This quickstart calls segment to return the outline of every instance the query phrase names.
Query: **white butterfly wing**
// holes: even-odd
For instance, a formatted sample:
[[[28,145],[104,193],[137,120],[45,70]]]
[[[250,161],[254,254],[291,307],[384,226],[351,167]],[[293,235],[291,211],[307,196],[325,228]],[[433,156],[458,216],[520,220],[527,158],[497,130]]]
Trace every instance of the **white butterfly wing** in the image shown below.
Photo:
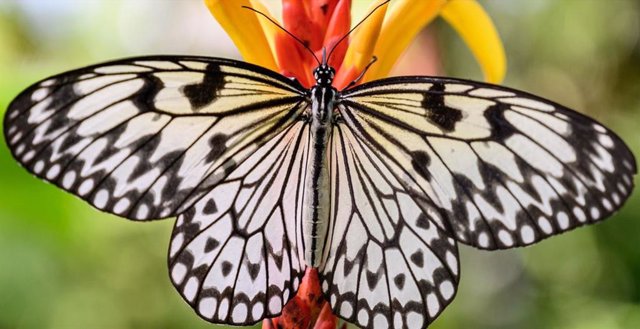
[[[440,211],[428,213],[430,218],[459,241],[484,249],[496,249],[527,245],[563,231],[601,220],[616,211],[628,197],[633,187],[633,176],[636,172],[635,160],[629,149],[615,134],[592,119],[554,103],[523,92],[487,84],[447,78],[403,77],[376,81],[345,91],[342,101],[344,109],[341,113],[347,125],[381,155],[395,177],[415,196],[421,208],[429,209],[435,204]]]
[[[309,150],[309,133],[307,124],[299,122],[285,130],[258,149],[239,166],[222,182],[214,188],[192,207],[178,217],[172,236],[169,254],[169,263],[171,280],[187,302],[205,319],[212,322],[239,325],[250,325],[266,317],[273,317],[279,315],[287,301],[295,295],[305,270],[302,237],[302,203],[303,177],[306,172],[307,158]]]
[[[100,209],[133,219],[148,219],[173,216],[183,211],[205,194],[259,146],[291,124],[303,108],[301,90],[289,80],[273,72],[250,64],[215,58],[160,56],[135,58],[97,65],[61,74],[37,83],[20,94],[9,106],[4,123],[6,140],[15,158],[32,173],[77,195]]]
[[[335,313],[348,321],[367,328],[423,328],[433,321],[453,298],[458,285],[459,267],[456,242],[433,222],[429,213],[418,207],[415,198],[392,173],[380,154],[347,127],[339,125],[334,128],[330,153],[332,196],[330,225],[324,249],[324,260],[319,268],[324,293]],[[433,205],[428,211],[439,211]]]

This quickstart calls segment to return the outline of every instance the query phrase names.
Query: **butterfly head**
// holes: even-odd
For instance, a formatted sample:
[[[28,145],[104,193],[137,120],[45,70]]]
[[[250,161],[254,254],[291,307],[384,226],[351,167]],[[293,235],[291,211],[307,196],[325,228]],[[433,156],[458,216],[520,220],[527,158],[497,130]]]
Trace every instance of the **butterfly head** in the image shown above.
[[[331,67],[326,64],[323,64],[319,66],[314,70],[314,80],[315,78],[317,84],[320,85],[331,85],[335,75],[335,69]]]
[[[326,48],[322,48],[322,61],[319,65],[314,71],[314,78],[316,81],[317,85],[331,85],[335,75],[335,69],[328,65],[328,62]]]

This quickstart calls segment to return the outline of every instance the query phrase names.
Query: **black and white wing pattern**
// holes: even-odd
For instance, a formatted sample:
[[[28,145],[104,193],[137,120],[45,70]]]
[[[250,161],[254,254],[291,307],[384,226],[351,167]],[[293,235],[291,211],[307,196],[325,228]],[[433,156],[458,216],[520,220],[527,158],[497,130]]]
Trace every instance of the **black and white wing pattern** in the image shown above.
[[[367,328],[423,328],[430,324],[453,299],[458,285],[459,265],[456,241],[432,220],[439,209],[433,204],[420,208],[412,192],[404,186],[382,155],[348,127],[339,125],[334,128],[330,150],[331,190],[332,195],[330,224],[324,249],[323,262],[319,268],[323,291],[334,312],[348,321]]]
[[[302,86],[276,73],[254,65],[223,59],[181,56],[159,56],[127,59],[93,66],[51,77],[28,88],[10,104],[4,122],[4,134],[13,156],[32,173],[84,199],[99,209],[132,219],[145,220],[178,215],[168,254],[170,278],[181,295],[202,317],[212,322],[245,325],[280,314],[287,301],[295,295],[305,270],[304,199],[306,177],[314,150],[309,122],[309,93]],[[338,115],[327,150],[330,175],[330,211],[319,269],[322,288],[336,315],[367,328],[427,327],[454,298],[459,279],[458,241],[483,249],[500,249],[531,244],[554,234],[603,219],[618,210],[631,193],[636,166],[632,153],[614,133],[583,115],[530,94],[487,84],[447,78],[405,77],[375,81],[344,91],[337,103]]]
[[[309,125],[300,121],[274,137],[246,159],[224,180],[178,218],[172,236],[169,253],[169,264],[171,280],[187,302],[204,318],[211,322],[244,325],[252,324],[266,317],[278,316],[286,302],[295,295],[305,270],[302,231],[302,195],[309,151]]]
[[[156,56],[127,59],[92,66],[51,77],[28,88],[10,104],[4,122],[4,131],[7,142],[15,158],[32,173],[82,198],[97,208],[128,218],[142,220],[174,216],[181,213],[206,194],[260,146],[292,125],[306,106],[303,89],[288,79],[261,67],[231,60],[182,56]]]
[[[555,234],[598,221],[610,215],[620,207],[630,194],[636,169],[635,159],[626,145],[614,133],[588,117],[554,103],[523,92],[492,85],[456,79],[420,77],[398,77],[366,83],[343,93],[340,112],[346,125],[378,155],[393,177],[398,180],[428,216],[440,229],[461,242],[483,249],[499,249],[528,245]]]

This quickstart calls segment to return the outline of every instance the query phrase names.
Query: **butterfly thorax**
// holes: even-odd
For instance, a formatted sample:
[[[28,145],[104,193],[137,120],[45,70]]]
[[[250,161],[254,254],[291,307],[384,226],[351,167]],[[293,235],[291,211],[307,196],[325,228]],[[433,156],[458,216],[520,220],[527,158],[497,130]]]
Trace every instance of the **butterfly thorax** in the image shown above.
[[[304,222],[305,260],[308,265],[316,268],[319,264],[328,227],[330,212],[330,181],[328,145],[331,137],[334,118],[333,113],[338,93],[336,89],[331,86],[334,74],[333,68],[321,64],[314,72],[317,84],[310,91],[311,110],[310,121],[311,145],[308,166],[309,170],[306,174],[304,201]]]

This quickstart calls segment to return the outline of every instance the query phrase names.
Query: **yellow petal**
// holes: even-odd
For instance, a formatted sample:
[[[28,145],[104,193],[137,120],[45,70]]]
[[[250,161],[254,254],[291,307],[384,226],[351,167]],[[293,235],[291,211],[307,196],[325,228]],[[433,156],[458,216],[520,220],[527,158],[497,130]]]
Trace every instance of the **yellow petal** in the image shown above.
[[[436,17],[447,0],[399,0],[391,2],[375,47],[373,54],[377,56],[380,60],[369,69],[363,81],[368,81],[381,78],[386,77],[400,56],[420,31]]]
[[[270,49],[272,53],[273,58],[276,59],[275,52],[275,38],[276,34],[280,31],[277,26],[264,17],[257,15],[258,20],[261,26]],[[249,0],[253,8],[265,14],[270,18],[275,21],[277,21],[271,14],[266,6],[259,0]]]
[[[246,6],[251,7],[252,4],[250,0],[236,0],[232,1],[224,0],[204,0],[211,13],[224,29],[234,42],[245,61],[265,67],[274,70],[278,70],[268,41],[256,14],[247,9],[241,7]]]
[[[361,72],[364,68],[371,60],[374,54],[375,44],[375,40],[377,40],[383,23],[388,5],[386,5],[376,10],[375,13],[365,20],[361,26],[353,33],[349,46],[341,67],[341,70],[345,71],[354,68],[357,72]],[[382,2],[382,0],[380,0],[373,3],[369,10],[366,12],[370,12]]]
[[[442,10],[441,15],[460,35],[472,52],[479,63],[485,76],[485,80],[492,83],[500,83],[503,79],[506,72],[506,60],[503,46],[493,23],[490,18],[481,6],[474,0],[449,0]]]

